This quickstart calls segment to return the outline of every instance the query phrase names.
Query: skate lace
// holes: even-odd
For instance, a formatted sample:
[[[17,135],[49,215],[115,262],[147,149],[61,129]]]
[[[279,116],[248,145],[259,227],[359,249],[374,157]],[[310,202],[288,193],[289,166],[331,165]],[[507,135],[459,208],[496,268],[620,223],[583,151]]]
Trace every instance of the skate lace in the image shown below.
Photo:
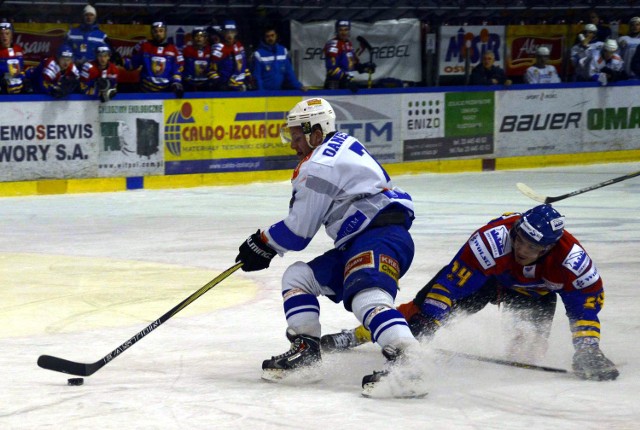
[[[343,330],[342,332],[334,335],[333,338],[335,345],[341,348],[345,348],[350,346],[353,342],[352,340],[353,336],[348,330]]]
[[[277,360],[283,358],[287,358],[303,350],[307,347],[303,339],[299,338],[296,338],[291,344],[291,349],[282,354],[272,357]]]

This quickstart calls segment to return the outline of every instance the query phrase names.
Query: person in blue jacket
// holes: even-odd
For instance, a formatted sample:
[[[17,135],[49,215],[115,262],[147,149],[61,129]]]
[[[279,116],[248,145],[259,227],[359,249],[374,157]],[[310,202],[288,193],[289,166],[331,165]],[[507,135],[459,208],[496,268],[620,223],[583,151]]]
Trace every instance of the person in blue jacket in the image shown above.
[[[252,73],[257,90],[270,90],[293,89],[306,91],[307,88],[296,78],[288,53],[288,50],[283,46],[277,43],[278,35],[274,26],[267,26],[264,31],[263,40],[258,48],[254,53],[253,60]]]
[[[89,61],[95,60],[95,52],[97,47],[106,44],[107,35],[99,27],[97,23],[97,13],[95,8],[90,5],[86,5],[83,10],[83,23],[78,26],[71,28],[67,34],[65,43],[71,46],[74,56],[76,65],[80,70],[83,64]]]

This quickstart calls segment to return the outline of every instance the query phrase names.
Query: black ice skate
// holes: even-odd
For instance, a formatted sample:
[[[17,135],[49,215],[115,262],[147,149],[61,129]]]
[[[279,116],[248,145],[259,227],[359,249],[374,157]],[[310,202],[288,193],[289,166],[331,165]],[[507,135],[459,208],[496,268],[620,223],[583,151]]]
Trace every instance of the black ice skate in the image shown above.
[[[291,343],[289,351],[277,356],[275,356],[268,360],[263,361],[262,367],[263,371],[262,378],[269,381],[279,381],[293,374],[298,374],[304,369],[312,368],[321,362],[320,339],[318,338],[305,335],[298,335],[289,328],[287,331],[287,337]],[[318,379],[317,375],[308,374],[301,377],[307,382]]]
[[[388,345],[383,348],[382,352],[387,360],[386,370],[380,371],[375,371],[371,374],[363,377],[362,384],[363,389],[362,394],[365,397],[380,398],[422,398],[427,395],[426,386],[422,372],[416,365],[421,363],[413,363],[408,359],[406,351],[399,348]]]
[[[338,333],[328,334],[321,337],[321,347],[323,352],[340,352],[354,348],[365,343],[371,342],[371,336],[368,330],[362,325],[354,329],[349,330],[345,329]]]

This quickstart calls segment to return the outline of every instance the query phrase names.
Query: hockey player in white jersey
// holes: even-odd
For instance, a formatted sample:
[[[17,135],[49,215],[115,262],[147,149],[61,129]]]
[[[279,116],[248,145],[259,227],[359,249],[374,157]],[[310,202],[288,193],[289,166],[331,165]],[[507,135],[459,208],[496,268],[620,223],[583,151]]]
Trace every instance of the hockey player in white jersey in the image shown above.
[[[536,50],[536,60],[535,64],[527,69],[524,78],[525,83],[532,84],[538,84],[561,83],[560,79],[554,66],[547,64],[550,55],[550,51],[548,47],[542,46]]]
[[[622,59],[617,53],[618,49],[618,45],[616,41],[612,39],[608,39],[599,50],[591,50],[587,58],[587,66],[584,71],[585,73],[584,77],[588,80],[600,82],[601,85],[607,85],[608,83],[626,79],[626,74],[624,70],[624,63]]]
[[[628,34],[619,38],[618,43],[620,50],[619,54],[623,61],[625,66],[624,68],[626,73],[629,78],[639,78],[631,68],[631,63],[638,46],[640,45],[640,17],[636,16],[630,19],[629,24],[629,29]]]
[[[403,397],[423,396],[423,382],[418,372],[408,362],[415,355],[418,345],[405,320],[394,306],[399,280],[410,267],[414,254],[414,245],[409,231],[414,215],[413,202],[408,194],[393,186],[387,173],[356,138],[335,130],[335,111],[325,99],[313,98],[298,103],[288,114],[287,127],[283,128],[283,141],[288,142],[300,160],[292,176],[293,190],[288,217],[253,234],[241,246],[236,261],[243,262],[242,270],[251,271],[266,269],[275,255],[304,249],[322,226],[334,241],[334,248],[308,262],[297,262],[288,267],[282,278],[282,293],[287,326],[286,334],[291,344],[289,350],[263,362],[263,379],[276,381],[321,363],[319,305],[317,297],[323,295],[336,303],[342,302],[372,334],[373,341],[379,344],[387,361],[386,369],[363,377],[363,395]]]

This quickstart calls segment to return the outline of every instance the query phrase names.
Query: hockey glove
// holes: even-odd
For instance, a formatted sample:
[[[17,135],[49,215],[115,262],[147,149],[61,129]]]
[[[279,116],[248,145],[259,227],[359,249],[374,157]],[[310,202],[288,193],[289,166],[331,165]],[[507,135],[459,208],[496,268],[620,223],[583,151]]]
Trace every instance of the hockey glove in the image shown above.
[[[171,86],[171,88],[177,98],[179,99],[183,98],[184,94],[184,90],[182,84],[178,82],[174,82]]]
[[[598,381],[607,380],[614,380],[620,375],[613,362],[604,356],[598,345],[581,345],[574,353],[572,366],[575,373],[581,379]]]
[[[366,62],[368,63],[358,63],[356,66],[356,70],[360,73],[371,73],[371,74],[375,73],[376,68],[376,64],[371,62]]]
[[[56,86],[51,86],[49,90],[50,94],[55,98],[62,98],[66,95],[65,94],[63,90],[60,86],[54,85]]]
[[[434,317],[425,315],[421,312],[418,312],[410,318],[409,322],[408,320],[409,327],[412,333],[417,339],[421,339],[426,340],[430,339],[440,327],[440,323]]]
[[[271,260],[275,257],[276,251],[262,241],[260,229],[255,234],[251,235],[239,248],[239,253],[235,261],[243,263],[242,270],[248,272],[262,270],[268,268]]]

